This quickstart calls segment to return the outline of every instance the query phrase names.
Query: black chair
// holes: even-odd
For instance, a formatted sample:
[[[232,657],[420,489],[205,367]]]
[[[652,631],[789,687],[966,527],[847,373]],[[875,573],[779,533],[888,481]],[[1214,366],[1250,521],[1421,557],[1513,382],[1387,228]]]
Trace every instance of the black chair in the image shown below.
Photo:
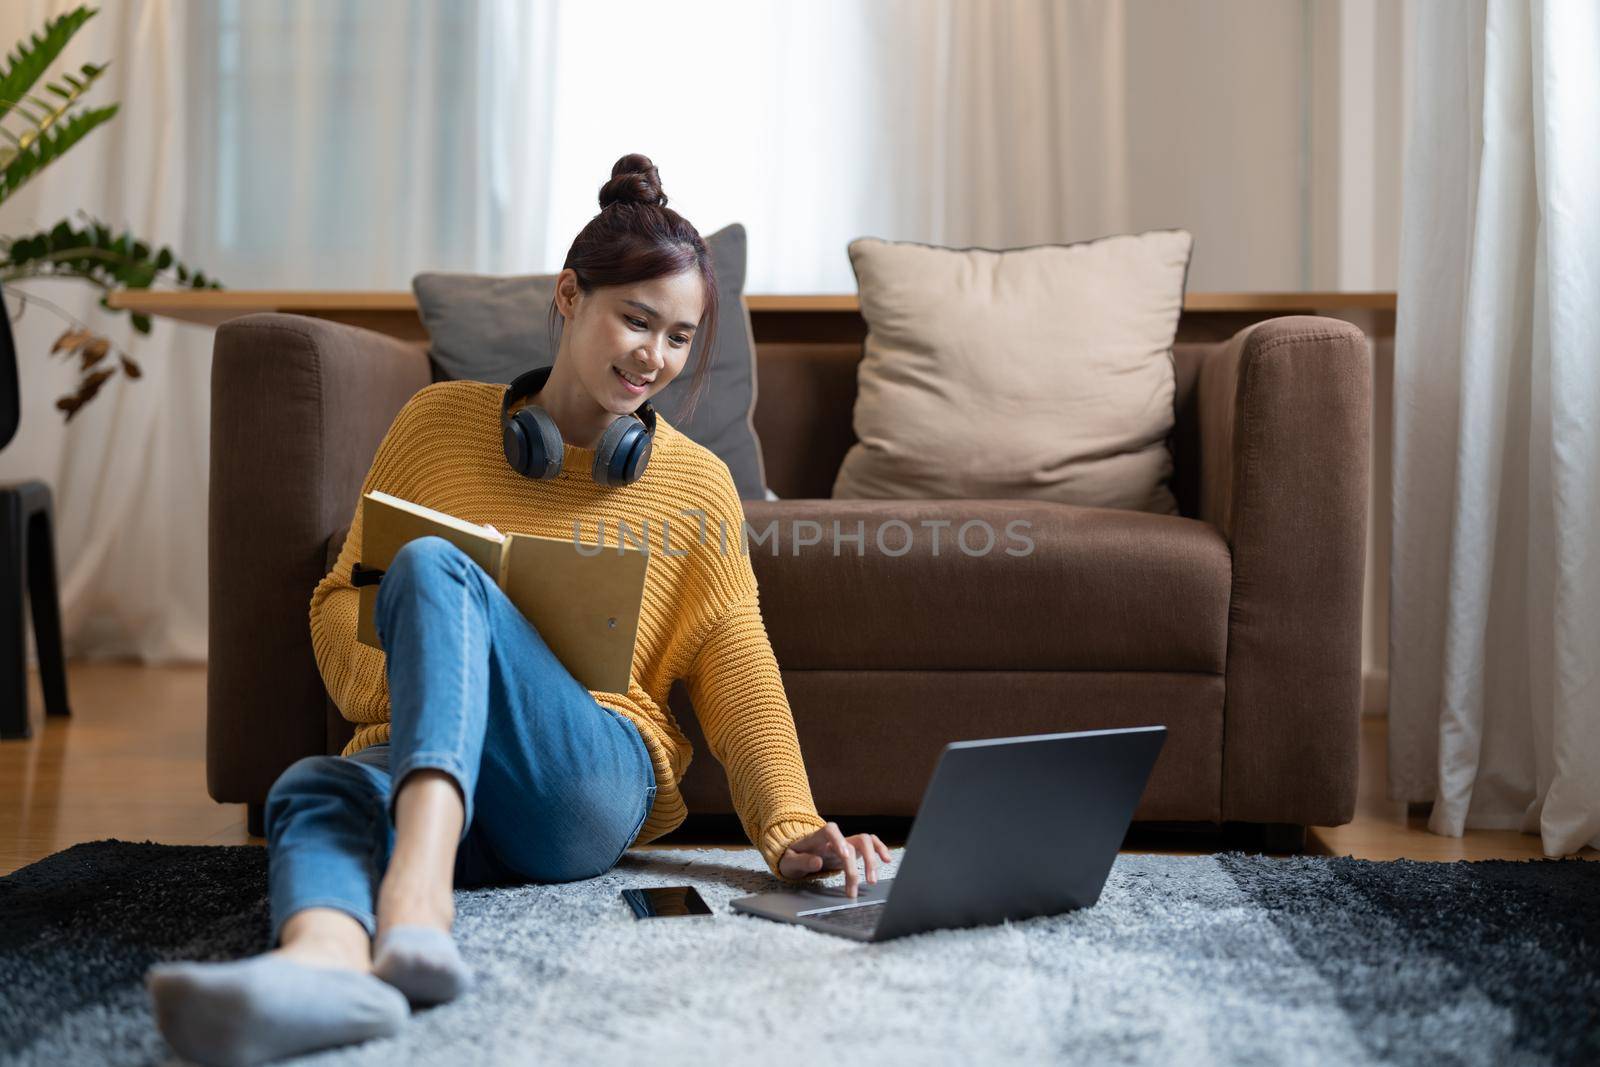
[[[69,715],[55,563],[51,493],[47,484],[37,480],[0,486],[0,738],[28,738],[31,733],[27,678],[24,600],[30,598],[46,712],[51,715]],[[0,294],[0,450],[13,440],[20,422],[20,386],[14,338],[7,309]]]

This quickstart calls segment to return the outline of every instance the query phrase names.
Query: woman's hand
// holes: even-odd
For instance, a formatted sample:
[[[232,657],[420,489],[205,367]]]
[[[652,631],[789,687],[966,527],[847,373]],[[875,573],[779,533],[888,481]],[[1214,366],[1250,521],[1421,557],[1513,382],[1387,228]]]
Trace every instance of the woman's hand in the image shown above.
[[[868,883],[876,884],[879,863],[891,863],[891,850],[875,835],[865,833],[844,837],[835,822],[830,821],[823,827],[789,844],[779,862],[779,873],[788,878],[798,879],[821,870],[835,870],[843,868],[846,874],[846,894],[855,897],[860,879],[856,862],[858,855],[864,864]]]

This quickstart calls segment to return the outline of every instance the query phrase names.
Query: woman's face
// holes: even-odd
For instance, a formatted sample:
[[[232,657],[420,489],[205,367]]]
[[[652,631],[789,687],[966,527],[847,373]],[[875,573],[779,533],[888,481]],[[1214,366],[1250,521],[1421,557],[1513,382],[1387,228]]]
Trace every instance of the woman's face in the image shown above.
[[[614,415],[630,414],[658,393],[684,369],[704,306],[704,290],[700,273],[693,269],[632,284],[599,287],[586,294],[579,289],[575,272],[567,268],[557,280],[557,307],[566,320],[561,343],[581,384],[599,406]]]

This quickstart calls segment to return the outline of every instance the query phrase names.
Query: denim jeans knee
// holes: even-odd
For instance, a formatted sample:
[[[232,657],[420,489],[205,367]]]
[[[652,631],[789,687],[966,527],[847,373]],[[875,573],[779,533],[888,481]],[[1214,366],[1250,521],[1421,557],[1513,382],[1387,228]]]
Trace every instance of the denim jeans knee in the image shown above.
[[[396,552],[392,565],[398,567],[407,565],[414,566],[424,562],[430,562],[442,559],[469,559],[464,551],[446,538],[436,535],[428,535],[410,540]]]
[[[384,590],[395,592],[402,587],[412,585],[417,570],[436,567],[459,568],[473,563],[470,557],[455,544],[438,535],[429,535],[408,541],[396,553],[378,584],[379,600],[383,599]]]

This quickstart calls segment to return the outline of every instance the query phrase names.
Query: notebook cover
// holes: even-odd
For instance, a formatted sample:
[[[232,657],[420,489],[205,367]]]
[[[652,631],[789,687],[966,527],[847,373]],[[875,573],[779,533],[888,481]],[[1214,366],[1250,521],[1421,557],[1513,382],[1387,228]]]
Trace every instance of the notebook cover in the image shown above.
[[[459,547],[494,579],[570,673],[588,690],[616,693],[628,692],[649,554],[638,547],[578,545],[571,539],[510,532],[500,541],[480,525],[375,491],[363,496],[362,566],[386,570],[402,545],[420,536],[439,535]],[[375,607],[379,585],[360,586],[357,639],[381,650],[375,624]]]

